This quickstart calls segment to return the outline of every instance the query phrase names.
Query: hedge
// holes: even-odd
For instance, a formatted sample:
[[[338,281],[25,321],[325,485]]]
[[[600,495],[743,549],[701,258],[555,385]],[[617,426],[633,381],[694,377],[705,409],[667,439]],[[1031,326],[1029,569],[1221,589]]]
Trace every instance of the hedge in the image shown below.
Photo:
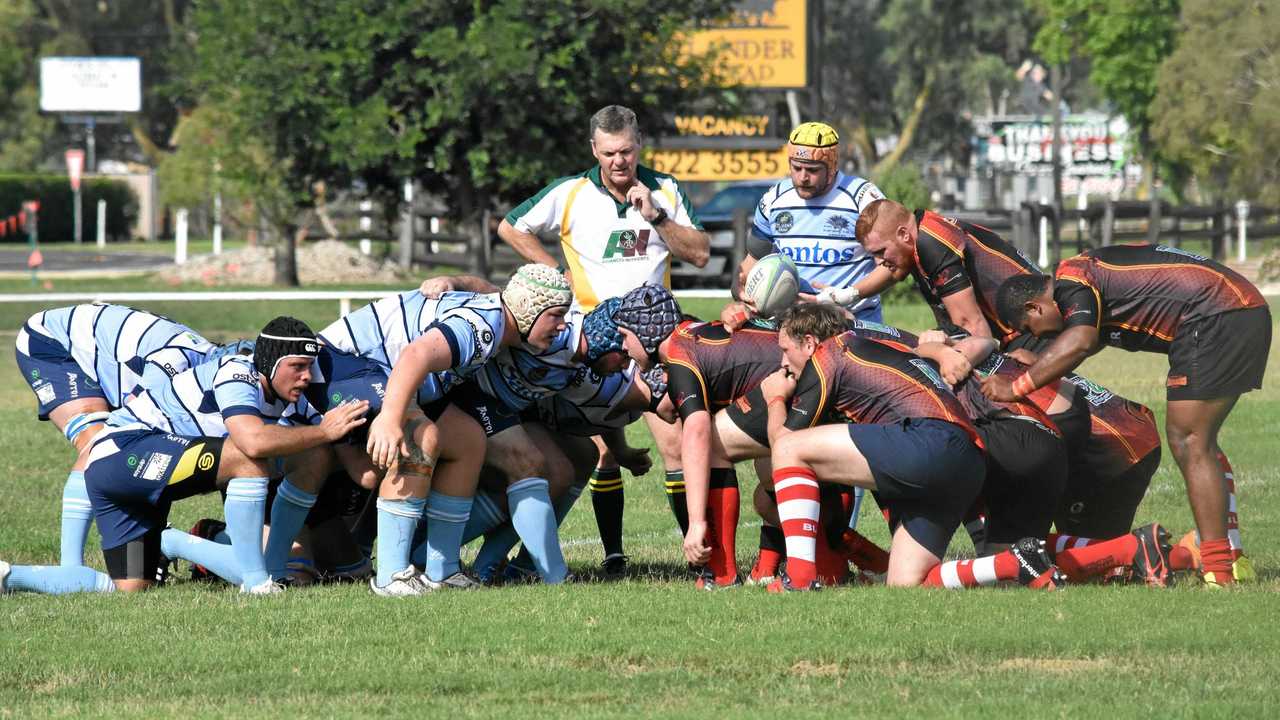
[[[0,219],[15,215],[22,209],[22,202],[36,199],[40,202],[38,231],[40,242],[71,242],[74,238],[74,194],[65,175],[0,175]],[[87,178],[81,181],[84,242],[95,242],[97,227],[97,201],[104,198],[107,202],[106,235],[109,240],[129,240],[138,214],[138,203],[135,194],[125,181],[105,178]],[[27,236],[23,231],[15,238],[11,233],[1,240],[6,243],[26,242]]]

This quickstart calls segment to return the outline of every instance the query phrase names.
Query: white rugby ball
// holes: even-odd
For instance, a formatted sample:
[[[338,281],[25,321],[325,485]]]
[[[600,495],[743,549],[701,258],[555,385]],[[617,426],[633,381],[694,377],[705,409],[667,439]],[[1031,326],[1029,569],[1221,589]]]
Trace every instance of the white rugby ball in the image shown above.
[[[799,289],[798,271],[793,261],[785,255],[775,253],[767,255],[756,262],[747,276],[743,290],[743,299],[752,301],[760,317],[772,318],[796,302]]]

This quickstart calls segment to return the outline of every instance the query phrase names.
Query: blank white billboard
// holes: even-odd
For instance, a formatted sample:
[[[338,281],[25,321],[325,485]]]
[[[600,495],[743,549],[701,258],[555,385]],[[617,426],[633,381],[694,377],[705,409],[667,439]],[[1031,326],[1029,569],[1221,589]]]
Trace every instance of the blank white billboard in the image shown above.
[[[141,64],[139,58],[127,57],[41,57],[40,76],[40,107],[45,112],[139,112],[141,108]]]

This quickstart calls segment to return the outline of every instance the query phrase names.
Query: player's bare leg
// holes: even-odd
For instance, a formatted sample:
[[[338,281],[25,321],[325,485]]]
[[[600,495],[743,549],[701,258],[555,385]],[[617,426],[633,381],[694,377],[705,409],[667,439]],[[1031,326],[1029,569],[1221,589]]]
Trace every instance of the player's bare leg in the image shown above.
[[[1206,400],[1172,400],[1167,403],[1166,435],[1170,449],[1183,475],[1192,511],[1200,537],[1201,560],[1206,581],[1219,585],[1233,583],[1231,547],[1227,535],[1228,498],[1221,467],[1217,457],[1217,435],[1239,396]]]

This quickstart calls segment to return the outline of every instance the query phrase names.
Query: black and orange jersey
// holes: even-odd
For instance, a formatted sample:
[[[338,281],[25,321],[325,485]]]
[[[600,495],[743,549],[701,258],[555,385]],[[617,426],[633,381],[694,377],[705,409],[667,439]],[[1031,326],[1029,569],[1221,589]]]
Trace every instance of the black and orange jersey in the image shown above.
[[[782,353],[777,341],[778,331],[758,323],[753,322],[730,334],[719,321],[710,323],[686,321],[677,326],[667,350],[668,394],[683,419],[700,409],[714,413],[754,388],[767,376],[781,367]]]
[[[1183,323],[1195,321],[1233,310],[1265,306],[1264,298],[1255,286],[1236,272],[1210,259],[1178,249],[1158,245],[1142,244],[1112,246],[1089,251],[1063,261],[1057,270],[1054,297],[1065,321],[1065,327],[1092,326],[1100,332],[1100,342],[1133,351],[1143,350],[1166,353]]]
[[[996,233],[982,226],[939,215],[929,211],[916,211],[917,231],[915,247],[915,267],[912,272],[919,290],[932,309],[940,327],[949,331],[954,327],[942,298],[972,287],[978,306],[989,324],[993,338],[1003,341],[1017,333],[1000,321],[996,305],[996,295],[1001,284],[1009,277],[1022,274],[1043,274],[1037,266]]]
[[[1037,403],[1025,401],[1003,402],[991,401],[982,394],[977,378],[970,378],[954,388],[954,393],[964,407],[970,419],[993,418],[1008,413],[1031,418],[1057,432],[1057,426]],[[854,319],[850,324],[850,332],[860,337],[884,343],[904,352],[913,352],[919,344],[918,336],[908,331],[881,324]],[[1027,367],[1000,352],[993,352],[985,361],[973,369],[980,378],[996,372],[1012,381]],[[1051,402],[1056,393],[1051,384],[1036,391]]]
[[[881,424],[916,418],[933,418],[956,424],[966,431],[978,446],[983,447],[963,407],[930,361],[892,347],[886,343],[860,337],[853,332],[847,332],[820,343],[800,375],[786,421],[788,429],[798,430],[833,421]]]
[[[1072,373],[1063,378],[1079,388],[1088,406],[1090,414],[1090,432],[1088,440],[1070,460],[1073,465],[1095,477],[1102,478],[1118,477],[1161,445],[1159,430],[1152,411],[1145,406],[1120,396],[1082,376]]]

